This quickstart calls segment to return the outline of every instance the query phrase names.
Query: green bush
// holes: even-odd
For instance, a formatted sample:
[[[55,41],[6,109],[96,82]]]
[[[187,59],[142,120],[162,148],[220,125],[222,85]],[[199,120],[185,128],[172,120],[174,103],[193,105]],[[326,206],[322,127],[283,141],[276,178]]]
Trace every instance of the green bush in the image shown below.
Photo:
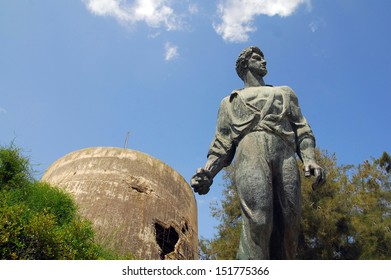
[[[76,205],[70,195],[65,193],[61,190],[44,183],[38,182],[32,179],[29,161],[21,155],[20,150],[12,146],[7,148],[0,148],[0,259],[115,259],[126,258],[104,249],[94,241],[94,232],[90,222],[82,219],[78,216]]]
[[[21,155],[20,150],[11,145],[10,147],[6,148],[0,148],[0,188],[9,188],[26,185],[31,179],[31,172],[28,159],[22,156]]]

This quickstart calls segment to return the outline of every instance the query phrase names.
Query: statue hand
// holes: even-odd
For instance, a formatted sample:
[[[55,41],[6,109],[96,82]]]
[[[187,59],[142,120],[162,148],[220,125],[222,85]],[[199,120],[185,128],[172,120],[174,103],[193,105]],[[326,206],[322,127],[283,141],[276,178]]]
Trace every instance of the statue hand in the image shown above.
[[[315,180],[312,185],[312,189],[314,190],[323,185],[326,181],[326,175],[322,167],[320,167],[317,163],[313,162],[309,162],[309,163],[304,165],[304,173],[305,177],[315,176]]]
[[[195,190],[193,191],[197,193],[200,195],[204,195],[208,193],[213,182],[213,179],[211,174],[209,171],[202,168],[198,168],[195,175],[191,178],[191,187]]]

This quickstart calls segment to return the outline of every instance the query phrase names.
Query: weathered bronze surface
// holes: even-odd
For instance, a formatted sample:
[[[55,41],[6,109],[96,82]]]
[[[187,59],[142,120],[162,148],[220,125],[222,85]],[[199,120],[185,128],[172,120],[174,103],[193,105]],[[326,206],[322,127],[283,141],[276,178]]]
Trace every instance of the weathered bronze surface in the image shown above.
[[[325,182],[325,174],[323,170],[317,163],[315,157],[315,138],[309,125],[300,110],[297,96],[289,86],[267,86],[263,79],[267,72],[266,63],[263,52],[258,47],[250,47],[243,50],[236,62],[236,70],[239,76],[244,82],[244,88],[236,90],[222,100],[219,110],[215,136],[210,147],[207,161],[204,167],[198,169],[190,181],[194,191],[202,195],[208,193],[214,177],[222,168],[231,164],[232,160],[236,155],[235,181],[241,204],[242,217],[243,223],[239,248],[237,254],[237,259],[291,259],[295,258],[298,239],[301,205],[300,178],[295,153],[303,160],[305,176],[315,175],[314,189]]]

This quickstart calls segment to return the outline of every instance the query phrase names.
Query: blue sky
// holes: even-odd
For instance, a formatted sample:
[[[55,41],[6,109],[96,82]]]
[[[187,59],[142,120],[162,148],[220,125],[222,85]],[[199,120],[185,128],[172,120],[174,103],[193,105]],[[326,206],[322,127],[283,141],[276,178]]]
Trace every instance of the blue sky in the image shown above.
[[[188,181],[197,167],[204,165],[208,148],[214,133],[218,107],[222,98],[243,85],[233,69],[240,50],[250,45],[257,45],[265,52],[269,73],[264,80],[271,85],[290,85],[298,95],[302,111],[313,128],[319,147],[337,155],[339,164],[358,164],[371,157],[379,157],[383,151],[391,152],[390,132],[391,90],[391,51],[390,19],[391,1],[339,0],[232,0],[210,1],[176,0],[21,0],[15,1],[0,0],[0,145],[8,145],[13,141],[31,158],[38,179],[50,164],[67,153],[87,147],[100,146],[124,147],[126,133],[130,131],[129,148],[144,152],[163,161],[175,169]],[[213,237],[216,221],[210,217],[209,202],[219,200],[222,182],[220,174],[215,180],[212,191],[206,196],[197,196],[199,212],[199,235],[205,237]]]

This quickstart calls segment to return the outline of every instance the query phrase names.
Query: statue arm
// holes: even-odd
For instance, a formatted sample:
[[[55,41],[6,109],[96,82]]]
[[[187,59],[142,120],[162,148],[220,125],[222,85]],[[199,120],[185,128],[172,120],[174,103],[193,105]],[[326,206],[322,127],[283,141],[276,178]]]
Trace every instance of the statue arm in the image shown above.
[[[207,161],[204,167],[197,169],[196,173],[191,180],[191,184],[194,189],[194,191],[200,194],[206,194],[213,182],[213,179],[220,170],[227,166],[232,162],[235,152],[236,147],[230,137],[230,127],[229,129],[230,120],[227,108],[226,99],[222,101],[219,110],[218,117],[215,135],[208,152]]]
[[[291,116],[291,121],[293,129],[295,130],[297,146],[297,153],[302,161],[304,166],[304,173],[307,178],[312,175],[316,178],[312,188],[315,188],[321,185],[325,182],[325,174],[323,168],[318,165],[317,162],[315,152],[315,147],[316,145],[315,138],[309,125],[307,121],[302,114],[298,103],[298,99],[295,93],[291,90],[290,100]]]
[[[300,107],[299,107],[297,95],[292,91],[294,90],[289,89],[290,99],[289,97],[290,103],[290,121],[293,129],[295,133],[297,146],[296,149],[297,153],[304,164],[310,161],[315,161],[315,139],[312,130],[304,116],[302,115]]]

